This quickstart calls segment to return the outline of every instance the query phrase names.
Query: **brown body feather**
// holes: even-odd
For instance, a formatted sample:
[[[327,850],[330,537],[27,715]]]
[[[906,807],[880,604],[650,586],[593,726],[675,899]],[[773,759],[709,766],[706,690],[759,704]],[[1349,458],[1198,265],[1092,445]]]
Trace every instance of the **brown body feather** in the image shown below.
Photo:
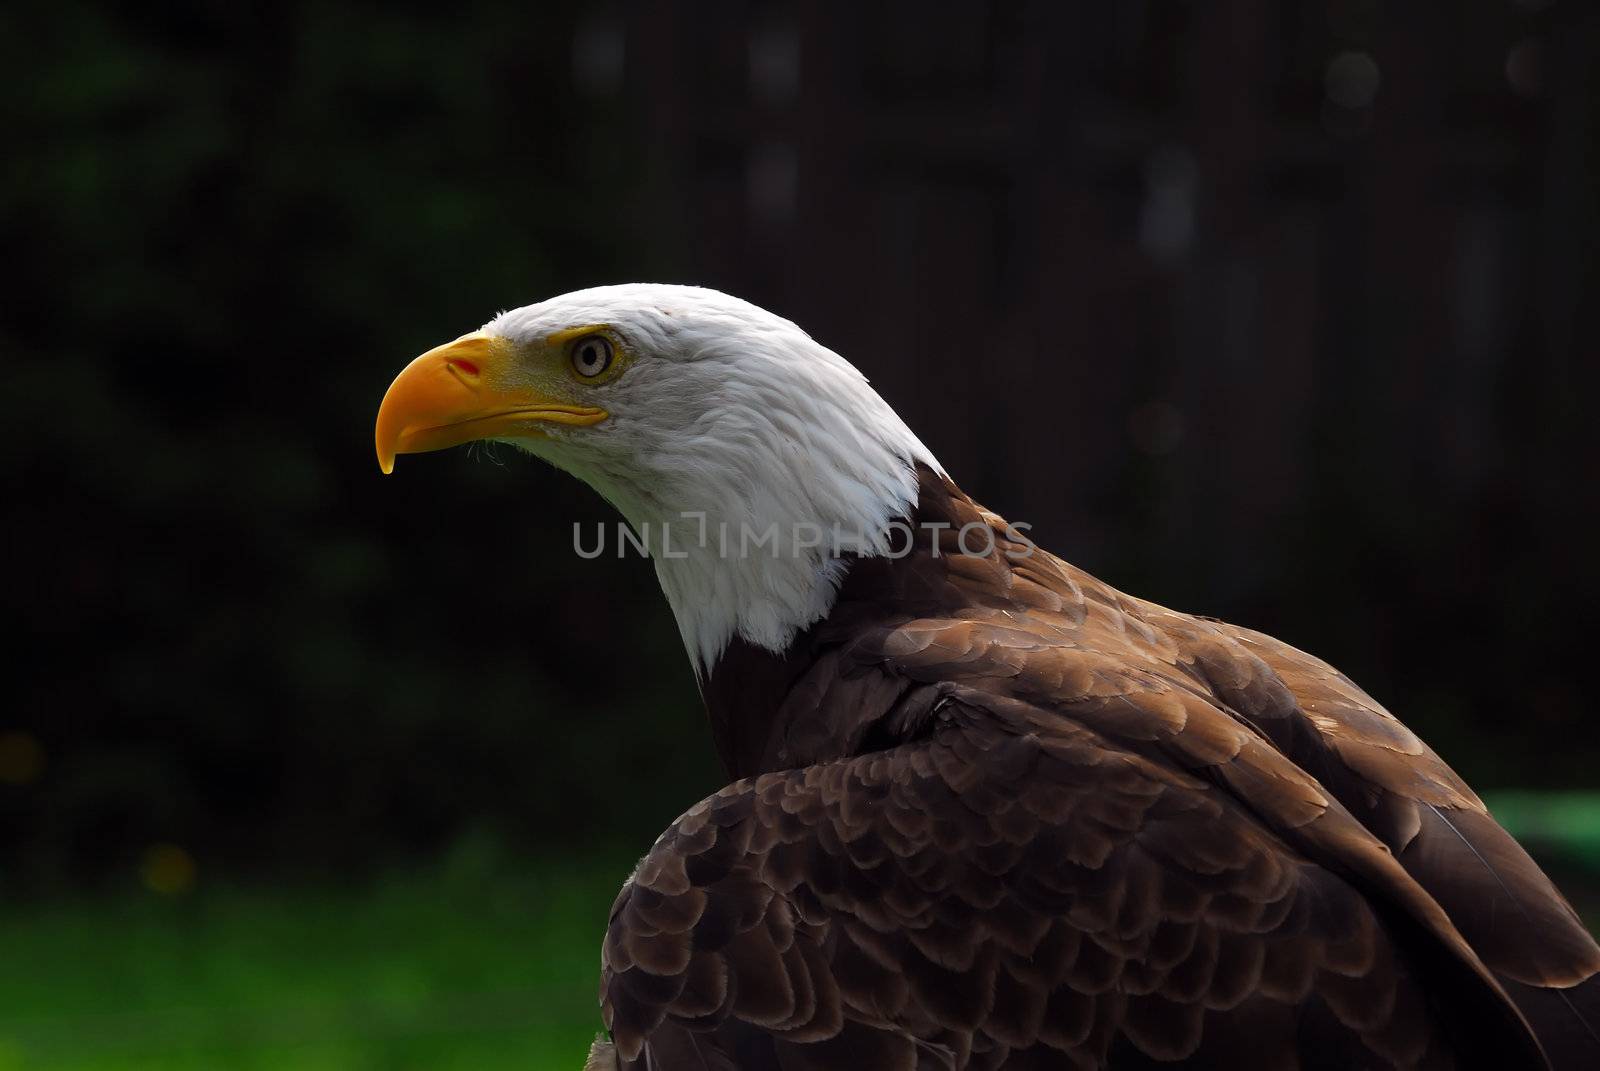
[[[666,831],[617,898],[603,951],[602,1006],[618,1067],[660,1069],[1018,1069],[1174,1066],[1233,1068],[1444,1068],[1600,1068],[1600,952],[1563,898],[1468,788],[1432,751],[1355,685],[1320,661],[1266,636],[1129,598],[1046,553],[1006,542],[1004,524],[927,471],[915,521],[986,522],[997,532],[994,554],[961,556],[952,529],[941,552],[853,562],[832,612],[779,657],[736,643],[704,686],[718,747],[735,782],[691,810]]]

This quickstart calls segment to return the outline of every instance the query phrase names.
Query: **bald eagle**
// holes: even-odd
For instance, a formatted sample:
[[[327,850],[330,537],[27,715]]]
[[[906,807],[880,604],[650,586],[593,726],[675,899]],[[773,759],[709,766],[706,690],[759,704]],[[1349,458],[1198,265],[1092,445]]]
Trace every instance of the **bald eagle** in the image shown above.
[[[741,1069],[1368,1068],[1600,1068],[1600,950],[1561,894],[1449,766],[1360,687],[1321,660],[1252,630],[1168,609],[1121,592],[1036,546],[1031,533],[976,504],[853,366],[789,321],[714,290],[623,284],[576,292],[503,314],[409,364],[388,389],[375,426],[379,461],[481,439],[509,442],[585,480],[615,506],[647,545],[698,679],[729,784],[670,824],[620,890],[602,945],[601,1009],[610,1038],[595,1042],[590,1068]]]

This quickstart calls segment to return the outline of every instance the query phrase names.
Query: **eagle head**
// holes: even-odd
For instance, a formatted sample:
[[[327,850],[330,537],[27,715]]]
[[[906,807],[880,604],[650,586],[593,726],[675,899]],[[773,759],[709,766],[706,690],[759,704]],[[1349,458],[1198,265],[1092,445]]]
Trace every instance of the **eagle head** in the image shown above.
[[[706,672],[733,637],[781,652],[799,630],[826,615],[848,556],[886,553],[888,523],[907,514],[916,502],[918,464],[942,472],[932,455],[854,366],[786,319],[715,290],[676,285],[628,284],[578,291],[500,314],[480,329],[420,355],[397,376],[383,400],[375,427],[378,461],[390,473],[396,456],[482,440],[508,442],[586,481],[617,508],[648,547],[696,669]]]

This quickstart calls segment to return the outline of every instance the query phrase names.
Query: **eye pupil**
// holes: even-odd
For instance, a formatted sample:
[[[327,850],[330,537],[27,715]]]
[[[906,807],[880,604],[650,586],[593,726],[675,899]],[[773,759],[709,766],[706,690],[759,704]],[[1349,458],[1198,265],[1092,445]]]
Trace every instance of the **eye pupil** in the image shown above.
[[[599,375],[609,367],[613,354],[612,344],[603,336],[595,335],[580,340],[572,351],[572,362],[575,369],[581,376],[592,377]]]

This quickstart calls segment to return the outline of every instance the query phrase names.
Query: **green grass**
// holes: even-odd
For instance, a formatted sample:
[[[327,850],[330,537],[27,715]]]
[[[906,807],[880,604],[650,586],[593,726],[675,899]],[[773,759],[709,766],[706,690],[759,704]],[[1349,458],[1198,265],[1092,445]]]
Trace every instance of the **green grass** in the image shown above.
[[[596,996],[599,950],[609,906],[631,861],[625,856],[582,865],[560,864],[514,879],[456,866],[386,879],[370,887],[337,891],[201,889],[182,897],[126,896],[15,910],[0,916],[0,1071],[105,1071],[111,1069],[298,1071],[385,1069],[578,1069],[600,1024]]]
[[[612,898],[635,858],[631,851],[598,851],[581,861],[509,865],[488,841],[467,841],[438,866],[396,874],[362,887],[240,888],[202,881],[191,893],[170,896],[138,891],[0,909],[0,1071],[406,1071],[410,1069],[577,1071],[600,1023],[595,993],[600,943]],[[1488,801],[1497,816],[1528,843],[1593,926],[1600,916],[1600,795],[1499,794]]]

